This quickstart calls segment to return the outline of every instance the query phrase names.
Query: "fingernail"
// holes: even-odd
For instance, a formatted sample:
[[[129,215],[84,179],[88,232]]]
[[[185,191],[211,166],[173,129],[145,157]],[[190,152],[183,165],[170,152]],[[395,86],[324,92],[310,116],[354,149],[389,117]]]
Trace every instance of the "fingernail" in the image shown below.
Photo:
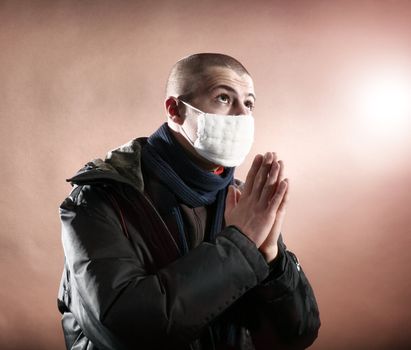
[[[261,154],[257,154],[254,159],[254,162],[257,162],[261,161],[261,160],[263,156]]]

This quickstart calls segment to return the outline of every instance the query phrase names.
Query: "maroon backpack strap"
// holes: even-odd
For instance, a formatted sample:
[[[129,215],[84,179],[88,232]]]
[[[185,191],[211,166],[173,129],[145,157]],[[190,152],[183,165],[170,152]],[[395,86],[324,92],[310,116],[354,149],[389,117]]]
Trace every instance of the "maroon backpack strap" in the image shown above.
[[[113,206],[116,211],[116,212],[119,217],[122,230],[127,239],[130,239],[130,236],[125,221],[123,212],[117,200],[113,194],[112,195],[112,191],[106,191],[106,194]]]
[[[104,188],[107,196],[116,211],[119,218],[122,230],[127,239],[132,240],[127,224],[130,224],[137,229],[149,248],[158,269],[166,266],[180,257],[180,253],[176,243],[168,228],[157,211],[144,195],[136,190],[134,193],[132,202],[129,198],[131,196],[127,193],[118,193],[117,189],[112,186],[108,186]]]

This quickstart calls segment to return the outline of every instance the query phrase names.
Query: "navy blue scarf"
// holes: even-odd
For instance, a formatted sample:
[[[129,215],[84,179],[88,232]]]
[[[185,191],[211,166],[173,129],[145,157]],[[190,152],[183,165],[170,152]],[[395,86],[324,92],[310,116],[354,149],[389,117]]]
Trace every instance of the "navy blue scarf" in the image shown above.
[[[198,166],[187,156],[186,151],[174,138],[165,122],[157,131],[148,138],[147,143],[142,150],[142,157],[144,168],[148,171],[149,175],[157,177],[160,181],[173,195],[175,199],[172,203],[172,208],[168,208],[174,215],[178,228],[181,241],[181,250],[184,255],[188,250],[183,220],[178,202],[193,207],[205,206],[215,203],[215,214],[211,225],[210,240],[214,240],[215,236],[222,230],[225,205],[225,199],[228,187],[233,181],[234,168],[226,168],[222,175],[217,175],[203,169]]]

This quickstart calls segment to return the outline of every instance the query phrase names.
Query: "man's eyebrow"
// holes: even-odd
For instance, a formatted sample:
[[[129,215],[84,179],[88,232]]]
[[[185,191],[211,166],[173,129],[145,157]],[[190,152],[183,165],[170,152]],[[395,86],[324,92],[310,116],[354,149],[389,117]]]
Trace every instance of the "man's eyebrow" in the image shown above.
[[[236,92],[236,90],[230,86],[228,85],[221,84],[221,85],[214,86],[209,89],[210,92],[215,90],[219,88],[222,88],[232,92]],[[256,100],[256,96],[252,93],[250,93],[247,95],[253,97],[254,101]]]

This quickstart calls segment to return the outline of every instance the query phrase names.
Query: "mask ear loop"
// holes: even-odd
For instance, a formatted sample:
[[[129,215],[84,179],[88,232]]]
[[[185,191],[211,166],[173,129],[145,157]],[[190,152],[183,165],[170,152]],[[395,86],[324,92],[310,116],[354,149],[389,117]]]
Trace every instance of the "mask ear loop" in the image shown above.
[[[192,146],[194,146],[194,143],[190,137],[189,137],[184,128],[182,124],[180,127],[183,132],[185,136]]]
[[[183,103],[185,105],[192,109],[193,109],[198,112],[202,114],[206,114],[206,113],[200,110],[188,103],[180,99],[178,100]]]
[[[206,114],[205,113],[198,109],[186,102],[180,99],[178,100],[188,107],[202,114]],[[183,126],[184,124],[180,126],[180,127],[183,132],[185,136],[192,146],[194,146],[194,142],[188,135]],[[186,116],[185,119],[187,118]]]

